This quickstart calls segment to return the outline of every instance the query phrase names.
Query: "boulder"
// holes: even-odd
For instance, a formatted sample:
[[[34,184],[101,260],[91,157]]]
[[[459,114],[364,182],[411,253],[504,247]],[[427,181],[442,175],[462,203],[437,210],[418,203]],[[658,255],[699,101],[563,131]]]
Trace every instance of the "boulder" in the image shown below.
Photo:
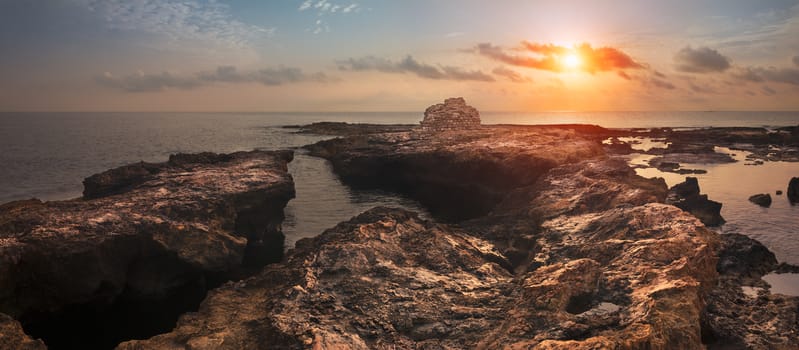
[[[748,198],[749,201],[758,205],[762,207],[768,207],[772,204],[772,199],[770,195],[770,194],[765,193],[767,194],[757,194],[753,195]]]

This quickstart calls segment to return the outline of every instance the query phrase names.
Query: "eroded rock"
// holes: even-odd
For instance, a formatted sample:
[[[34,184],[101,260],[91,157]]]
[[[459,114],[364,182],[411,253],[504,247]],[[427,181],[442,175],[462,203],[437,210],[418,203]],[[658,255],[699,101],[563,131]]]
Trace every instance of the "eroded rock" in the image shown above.
[[[768,293],[767,284],[760,278],[778,267],[774,254],[757,241],[743,235],[735,234],[725,234],[720,236],[722,244],[719,253],[718,270],[720,274],[718,283],[707,297],[708,305],[703,315],[704,337],[709,349],[792,349],[799,348],[799,326],[796,321],[799,316],[799,297],[788,296]],[[747,295],[742,288],[754,288],[761,290],[754,295]]]
[[[786,193],[786,195],[791,203],[793,204],[795,203],[799,203],[799,177],[793,177],[789,182],[788,187]]]
[[[174,331],[145,340],[123,343],[120,349],[166,349],[188,347],[199,349],[316,348],[366,349],[371,348],[529,348],[542,349],[605,348],[702,349],[700,318],[705,296],[715,284],[717,235],[704,227],[696,218],[672,206],[653,202],[665,199],[667,189],[664,181],[639,178],[622,160],[598,158],[552,168],[531,185],[514,189],[490,214],[454,226],[432,223],[403,210],[380,208],[369,211],[314,238],[299,241],[285,263],[270,265],[260,274],[238,283],[229,283],[211,293],[197,313],[183,316]]]
[[[24,332],[20,324],[15,320],[6,314],[0,313],[0,349],[31,350],[46,350],[47,348],[41,340],[36,340],[32,339],[26,334]]]
[[[280,230],[284,206],[294,195],[293,182],[287,171],[287,163],[292,157],[291,151],[271,152],[252,151],[224,155],[206,154],[174,156],[162,164],[134,164],[87,178],[89,198],[54,202],[26,201],[11,202],[0,206],[0,311],[19,319],[28,331],[56,347],[110,347],[125,338],[147,336],[169,329],[177,314],[195,306],[204,296],[206,289],[268,262],[280,261],[283,251],[283,236]]]

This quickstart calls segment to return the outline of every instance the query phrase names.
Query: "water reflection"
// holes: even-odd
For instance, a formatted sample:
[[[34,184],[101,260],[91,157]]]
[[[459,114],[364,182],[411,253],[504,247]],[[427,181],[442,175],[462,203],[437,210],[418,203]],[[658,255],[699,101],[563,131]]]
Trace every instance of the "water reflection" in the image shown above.
[[[332,167],[327,160],[307,155],[303,150],[298,150],[293,161],[289,165],[289,170],[295,180],[296,198],[290,201],[285,209],[286,219],[283,224],[283,231],[286,236],[286,248],[292,248],[297,240],[318,235],[325,230],[362,212],[376,206],[400,207],[421,213],[422,217],[428,217],[427,212],[417,202],[395,194],[382,191],[368,191],[352,189],[342,184],[333,172]]]
[[[745,165],[746,156],[750,153],[743,151],[736,151],[717,146],[716,151],[730,154],[738,162],[718,164],[699,164],[681,163],[681,167],[707,170],[707,174],[688,175],[698,177],[701,191],[711,199],[723,203],[721,214],[727,222],[718,229],[721,233],[737,233],[744,234],[761,242],[774,252],[779,261],[799,265],[799,242],[796,238],[799,221],[799,206],[791,205],[785,195],[776,195],[777,190],[785,191],[791,177],[799,176],[799,163],[789,162],[766,162],[762,165]],[[669,186],[682,182],[687,175],[664,172],[654,168],[637,168],[635,172],[644,177],[663,177]],[[772,195],[773,201],[769,208],[764,208],[748,201],[749,196],[759,193],[768,193]],[[631,164],[645,164],[652,155],[630,155]]]

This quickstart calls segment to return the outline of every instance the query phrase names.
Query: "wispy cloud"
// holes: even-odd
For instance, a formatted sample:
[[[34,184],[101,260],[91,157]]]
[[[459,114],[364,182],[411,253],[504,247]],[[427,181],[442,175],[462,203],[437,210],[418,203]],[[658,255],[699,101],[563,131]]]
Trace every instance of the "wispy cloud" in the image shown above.
[[[318,18],[314,21],[314,26],[307,30],[315,34],[319,34],[323,32],[330,32],[330,26],[321,17],[326,15],[345,14],[360,12],[362,8],[356,3],[337,3],[326,0],[304,0],[297,9],[301,12],[308,11],[315,12]]]
[[[675,64],[678,71],[690,73],[704,73],[723,72],[731,67],[731,60],[717,51],[708,47],[700,47],[695,49],[690,46],[687,46],[676,53],[674,57]]]
[[[147,74],[141,71],[134,74],[122,76],[116,76],[108,72],[96,77],[96,81],[105,86],[129,92],[152,92],[170,89],[181,89],[186,90],[217,83],[258,83],[268,86],[275,86],[293,83],[310,82],[317,82],[321,83],[338,81],[321,72],[307,74],[298,68],[287,67],[267,68],[249,71],[239,71],[235,66],[220,66],[216,70],[200,72],[188,75],[184,75],[168,72],[164,72],[156,74]]]
[[[487,43],[480,43],[470,51],[497,61],[516,66],[558,72],[566,70],[561,60],[564,56],[573,54],[579,56],[581,63],[578,69],[590,73],[631,69],[641,69],[645,68],[643,64],[637,62],[627,54],[618,49],[610,47],[602,47],[594,48],[589,44],[585,43],[572,47],[568,47],[551,44],[543,44],[523,41],[520,46],[509,50]]]
[[[233,18],[229,11],[228,6],[212,0],[165,1],[151,0],[128,1],[124,0],[78,0],[85,3],[88,9],[103,17],[109,28],[114,30],[137,31],[161,35],[165,35],[172,40],[202,40],[215,42],[234,47],[244,46],[257,37],[268,37],[274,34],[275,28],[247,24]]]
[[[511,69],[504,67],[498,67],[491,71],[494,74],[498,76],[504,77],[512,82],[518,83],[531,82],[532,79],[521,74]]]
[[[411,73],[425,79],[442,80],[460,80],[483,81],[495,81],[493,77],[479,70],[467,70],[459,67],[449,66],[435,66],[418,61],[409,55],[397,62],[388,59],[372,56],[368,56],[360,58],[350,58],[346,60],[341,60],[336,62],[340,70],[353,71],[377,71],[387,73]]]
[[[752,67],[738,68],[732,73],[734,77],[747,82],[771,82],[782,83],[792,85],[799,85],[799,68],[791,67],[780,68],[774,67]]]
[[[465,32],[455,31],[456,32],[451,32],[444,35],[444,38],[453,38],[462,36],[466,34]]]

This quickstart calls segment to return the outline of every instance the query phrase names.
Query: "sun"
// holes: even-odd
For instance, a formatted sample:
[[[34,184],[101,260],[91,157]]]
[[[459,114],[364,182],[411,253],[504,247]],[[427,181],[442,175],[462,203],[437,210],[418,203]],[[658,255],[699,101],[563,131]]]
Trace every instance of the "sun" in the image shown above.
[[[575,53],[569,53],[563,56],[562,55],[561,61],[562,65],[567,69],[571,69],[572,70],[578,68],[582,63],[582,61],[580,57]]]

